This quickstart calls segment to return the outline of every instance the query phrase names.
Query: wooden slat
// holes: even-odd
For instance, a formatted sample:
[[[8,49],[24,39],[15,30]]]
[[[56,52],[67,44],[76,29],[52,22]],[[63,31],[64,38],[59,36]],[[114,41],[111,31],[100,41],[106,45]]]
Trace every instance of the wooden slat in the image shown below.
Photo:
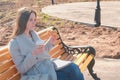
[[[72,60],[73,56],[73,54],[69,54],[66,58],[65,60]]]
[[[47,34],[47,31],[41,32],[42,31],[38,32],[39,37],[41,38],[41,36],[45,34],[46,32]]]
[[[8,51],[6,52],[5,53],[0,55],[0,63],[6,60],[9,60],[11,57],[10,53]]]
[[[56,39],[55,45],[60,44],[61,44],[61,40],[59,38],[57,41]]]
[[[20,76],[21,78],[20,73],[16,73],[16,74],[12,76],[9,80],[20,80]]]
[[[79,54],[73,54],[72,62],[73,61],[77,60],[76,59],[76,56]]]
[[[87,67],[90,62],[94,57],[94,55],[92,54],[91,55],[90,54],[82,65],[81,67],[80,65],[81,72],[83,72]]]
[[[61,49],[59,50],[55,53],[52,55],[51,56],[52,58],[56,58],[63,54],[64,53],[64,49]]]
[[[49,54],[52,55],[53,54],[63,47],[62,45],[57,45],[51,50],[50,50]]]
[[[40,36],[41,39],[45,40],[49,38],[49,37],[53,35],[57,38],[59,38],[59,36],[56,31],[53,31],[53,33],[51,32],[52,33],[48,32],[47,32]]]
[[[3,54],[3,53],[8,51],[8,50],[7,46],[0,48],[0,55]]]
[[[79,65],[78,66],[85,60],[88,55],[89,54],[85,53],[83,54],[82,54],[80,58],[79,57],[77,61],[75,61],[75,64]]]
[[[13,63],[12,59],[10,60],[5,62],[0,65],[0,73],[1,73],[8,69],[15,64]]]
[[[49,38],[50,36],[47,32],[41,36],[39,37],[44,40],[45,40]]]
[[[74,57],[74,62],[78,61],[78,60],[81,56],[83,54],[76,54],[78,55],[73,55]]]
[[[39,36],[40,37],[49,30],[52,30],[52,27],[45,29],[40,31],[37,33]]]
[[[60,59],[65,60],[65,58],[70,54],[64,53],[65,54],[61,55]]]
[[[18,72],[15,66],[11,67],[6,71],[0,75],[0,80],[7,80],[8,79],[9,80],[10,76],[11,77]]]

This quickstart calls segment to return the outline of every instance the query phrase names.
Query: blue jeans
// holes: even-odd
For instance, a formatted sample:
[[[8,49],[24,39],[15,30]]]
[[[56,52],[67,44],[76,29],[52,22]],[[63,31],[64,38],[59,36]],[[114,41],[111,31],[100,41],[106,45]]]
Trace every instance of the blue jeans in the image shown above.
[[[81,73],[79,68],[76,64],[72,63],[70,65],[66,66],[66,67],[61,69],[61,70],[56,71],[57,75],[57,80],[84,80],[83,74]]]

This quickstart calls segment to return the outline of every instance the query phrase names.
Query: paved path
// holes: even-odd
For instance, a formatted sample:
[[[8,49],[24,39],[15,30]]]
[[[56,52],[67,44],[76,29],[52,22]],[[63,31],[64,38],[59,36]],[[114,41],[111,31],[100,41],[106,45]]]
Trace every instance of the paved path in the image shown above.
[[[58,17],[59,18],[66,19],[82,23],[93,25],[95,24],[94,19],[95,12],[96,6],[96,2],[79,2],[75,3],[62,4],[51,6],[53,5],[49,6],[48,6],[42,9],[42,13],[43,12],[49,15]],[[104,2],[102,1],[100,2],[101,8],[101,24],[105,26],[116,27],[120,27],[120,1],[108,1]]]
[[[120,69],[119,71],[120,67],[120,59],[116,59],[102,58],[95,58],[96,64],[95,62],[94,70],[97,74],[100,79],[103,80],[120,80]],[[85,80],[93,80],[93,79],[90,75],[87,70],[84,72],[84,74]]]

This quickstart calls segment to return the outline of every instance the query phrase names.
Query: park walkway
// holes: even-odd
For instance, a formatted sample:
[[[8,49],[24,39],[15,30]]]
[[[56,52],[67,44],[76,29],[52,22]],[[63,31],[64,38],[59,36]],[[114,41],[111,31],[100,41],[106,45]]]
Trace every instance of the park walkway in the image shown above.
[[[64,4],[52,5],[45,7],[42,9],[42,12],[51,16],[55,16],[59,18],[65,19],[78,22],[85,24],[95,25],[94,18],[96,6],[96,2],[77,2],[75,3],[70,3]],[[116,27],[120,27],[120,15],[119,17],[120,11],[120,1],[102,1],[100,2],[101,10],[101,25],[105,26]]]
[[[120,73],[120,69],[119,71],[120,67],[120,59],[116,59],[104,58],[96,58],[95,60],[96,62],[94,67],[94,71],[97,73],[98,77],[102,80],[120,80],[120,75],[119,77]],[[87,69],[84,73],[85,80],[93,80],[93,79],[90,75]]]

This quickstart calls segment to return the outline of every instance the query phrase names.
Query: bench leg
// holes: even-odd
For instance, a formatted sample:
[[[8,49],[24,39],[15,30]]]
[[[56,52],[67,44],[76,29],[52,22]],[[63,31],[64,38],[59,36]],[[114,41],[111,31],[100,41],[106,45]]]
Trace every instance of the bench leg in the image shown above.
[[[90,74],[94,79],[95,80],[100,80],[100,78],[98,78],[96,73],[93,71],[93,67],[95,63],[95,60],[93,58],[92,60],[88,66],[88,70]]]

